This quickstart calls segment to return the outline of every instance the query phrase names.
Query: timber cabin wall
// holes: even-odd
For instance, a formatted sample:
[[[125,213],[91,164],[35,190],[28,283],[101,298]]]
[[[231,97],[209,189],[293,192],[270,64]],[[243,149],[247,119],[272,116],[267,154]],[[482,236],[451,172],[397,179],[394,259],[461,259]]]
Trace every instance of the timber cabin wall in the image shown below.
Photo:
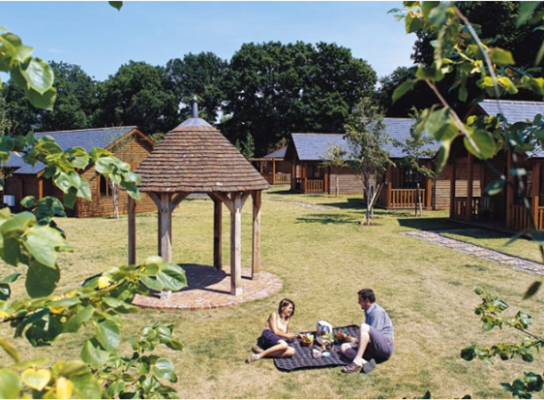
[[[113,198],[111,194],[111,188],[106,179],[97,174],[94,168],[88,168],[82,175],[89,183],[92,200],[78,199],[73,213],[75,217],[86,217],[109,216],[113,215],[114,211]],[[112,148],[108,148],[117,158],[131,165],[131,170],[135,170],[140,163],[147,157],[152,150],[151,144],[137,134],[133,134],[121,141]],[[136,202],[136,212],[149,212],[156,211],[156,206],[147,194],[142,193],[142,199]],[[118,203],[118,209],[120,214],[126,214],[128,211],[128,195],[125,190],[119,190]]]
[[[336,177],[338,177],[339,194],[363,194],[363,182],[360,176],[353,173],[352,169],[348,167],[331,167],[329,177],[329,187],[328,194],[336,194]]]
[[[439,175],[434,182],[434,210],[448,210],[450,207],[450,189],[451,183],[452,165],[446,164]]]

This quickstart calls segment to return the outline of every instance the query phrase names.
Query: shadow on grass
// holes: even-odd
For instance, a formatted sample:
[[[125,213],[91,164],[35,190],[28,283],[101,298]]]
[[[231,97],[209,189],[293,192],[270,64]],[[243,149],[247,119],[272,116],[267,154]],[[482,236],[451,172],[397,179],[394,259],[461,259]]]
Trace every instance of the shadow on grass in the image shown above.
[[[448,229],[452,229],[459,228],[460,225],[446,218],[432,218],[415,217],[411,218],[402,218],[398,220],[399,225],[403,227],[415,229],[420,230],[429,230]]]
[[[359,218],[347,215],[329,214],[311,214],[307,216],[297,218],[297,223],[309,223],[332,224],[356,224],[360,222]]]
[[[324,203],[319,203],[319,205],[333,208],[344,209],[349,209],[360,210],[364,208],[364,203],[361,199],[353,198],[349,198],[346,202]]]

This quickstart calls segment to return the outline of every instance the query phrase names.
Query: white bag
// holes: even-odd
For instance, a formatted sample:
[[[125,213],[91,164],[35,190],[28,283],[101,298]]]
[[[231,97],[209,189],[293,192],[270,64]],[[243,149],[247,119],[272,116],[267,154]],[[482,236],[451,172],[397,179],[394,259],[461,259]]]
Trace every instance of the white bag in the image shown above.
[[[316,333],[319,337],[320,336],[324,334],[331,333],[333,332],[333,328],[331,324],[329,322],[322,320],[321,320],[316,323]]]

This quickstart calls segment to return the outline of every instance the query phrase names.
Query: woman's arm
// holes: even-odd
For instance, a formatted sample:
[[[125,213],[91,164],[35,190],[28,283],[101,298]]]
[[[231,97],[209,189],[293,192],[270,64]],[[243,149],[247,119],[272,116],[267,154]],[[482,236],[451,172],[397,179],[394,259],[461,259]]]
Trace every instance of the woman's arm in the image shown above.
[[[281,337],[289,339],[293,339],[297,337],[297,335],[293,333],[288,333],[288,326],[289,322],[287,322],[286,327],[286,331],[281,330],[277,322],[278,318],[278,314],[274,312],[270,314],[269,319],[269,327],[272,332]]]

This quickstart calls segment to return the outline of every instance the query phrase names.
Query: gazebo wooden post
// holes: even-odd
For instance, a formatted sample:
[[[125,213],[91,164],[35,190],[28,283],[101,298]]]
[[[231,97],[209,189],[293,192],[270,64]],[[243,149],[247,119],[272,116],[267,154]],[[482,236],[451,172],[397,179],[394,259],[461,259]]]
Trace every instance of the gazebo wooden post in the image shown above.
[[[164,260],[168,262],[172,261],[172,252],[171,217],[170,204],[171,194],[167,193],[160,193],[160,200],[158,220],[158,244],[159,254]]]
[[[136,203],[129,195],[128,200],[128,265],[136,265],[136,220],[135,213]]]
[[[242,294],[241,275],[241,212],[243,204],[242,203],[242,196],[240,192],[233,192],[231,195],[232,204],[231,215],[231,269],[231,294],[236,295],[236,296]]]
[[[222,202],[219,198],[212,197],[214,204],[214,230],[213,253],[213,263],[214,267],[218,270],[222,270]]]
[[[253,279],[255,274],[260,271],[260,230],[261,208],[261,191],[252,191],[253,205],[253,229],[252,252],[252,261],[251,278]]]

